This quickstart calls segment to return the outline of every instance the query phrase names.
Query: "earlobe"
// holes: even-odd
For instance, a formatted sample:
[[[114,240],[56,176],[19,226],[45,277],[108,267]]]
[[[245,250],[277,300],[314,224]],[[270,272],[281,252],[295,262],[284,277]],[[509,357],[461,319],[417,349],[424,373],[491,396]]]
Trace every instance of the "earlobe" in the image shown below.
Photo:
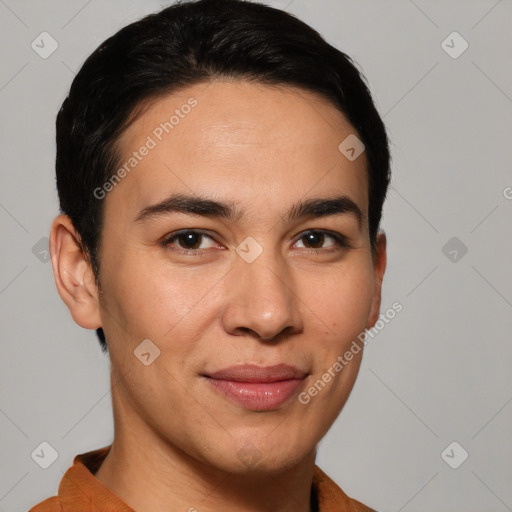
[[[90,264],[86,256],[81,249],[79,242],[79,237],[68,215],[60,214],[53,222],[50,237],[50,252],[55,282],[59,295],[67,306],[75,322],[86,329],[96,329],[101,327],[100,309],[98,298],[98,291]]]
[[[375,255],[373,259],[374,279],[374,290],[370,313],[366,328],[369,329],[373,327],[379,318],[380,312],[381,300],[382,284],[386,267],[387,257],[386,247],[387,243],[386,235],[384,231],[380,230],[377,236],[377,243]]]

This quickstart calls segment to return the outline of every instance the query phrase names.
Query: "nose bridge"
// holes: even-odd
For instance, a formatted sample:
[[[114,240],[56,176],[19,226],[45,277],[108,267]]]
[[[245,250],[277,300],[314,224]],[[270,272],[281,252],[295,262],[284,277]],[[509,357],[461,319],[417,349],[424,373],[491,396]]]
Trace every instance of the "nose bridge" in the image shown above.
[[[234,262],[234,267],[230,275],[230,286],[229,299],[224,312],[225,329],[233,334],[251,329],[263,339],[271,339],[287,328],[295,330],[302,328],[301,320],[293,290],[292,276],[285,264],[271,249],[263,250],[256,247],[253,242],[248,241],[248,245],[241,244],[237,249],[238,255]],[[260,252],[257,256],[255,251]]]

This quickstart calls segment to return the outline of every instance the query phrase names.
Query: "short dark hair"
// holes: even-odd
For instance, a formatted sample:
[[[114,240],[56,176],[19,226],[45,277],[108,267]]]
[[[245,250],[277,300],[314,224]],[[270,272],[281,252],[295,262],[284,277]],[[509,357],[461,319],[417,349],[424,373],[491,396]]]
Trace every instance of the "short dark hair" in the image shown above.
[[[113,175],[120,158],[115,145],[143,102],[201,82],[206,82],[218,77],[247,80],[265,84],[294,86],[317,94],[331,102],[348,118],[364,144],[368,163],[369,192],[369,237],[374,251],[384,202],[390,178],[390,159],[387,134],[364,79],[349,57],[326,42],[317,31],[290,14],[263,4],[241,0],[193,0],[174,4],[127,26],[105,41],[89,56],[76,76],[58,114],[56,122],[56,176],[61,212],[69,216],[80,238],[79,243],[90,263],[98,284],[100,240],[103,217],[103,202],[92,193]],[[106,339],[101,328],[97,332],[103,352],[107,350]]]

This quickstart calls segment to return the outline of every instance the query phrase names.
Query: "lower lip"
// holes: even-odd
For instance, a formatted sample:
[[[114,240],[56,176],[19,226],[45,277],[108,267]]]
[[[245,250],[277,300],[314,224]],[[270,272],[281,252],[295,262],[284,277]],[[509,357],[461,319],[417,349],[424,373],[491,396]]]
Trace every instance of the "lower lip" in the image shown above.
[[[208,378],[208,380],[212,386],[237,404],[249,410],[256,411],[268,411],[277,409],[288,401],[295,393],[303,381],[300,379],[293,379],[282,381],[267,383],[257,383],[241,382]]]

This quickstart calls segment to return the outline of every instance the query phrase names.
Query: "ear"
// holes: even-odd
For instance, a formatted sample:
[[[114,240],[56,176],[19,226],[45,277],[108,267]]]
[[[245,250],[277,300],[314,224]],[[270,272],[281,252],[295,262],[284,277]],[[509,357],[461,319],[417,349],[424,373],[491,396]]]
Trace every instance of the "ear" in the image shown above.
[[[370,313],[366,328],[369,329],[373,327],[379,318],[380,314],[382,283],[386,267],[387,256],[386,252],[387,240],[384,231],[379,230],[377,237],[377,242],[375,252],[373,256],[374,284],[374,289]]]
[[[86,256],[81,249],[79,242],[80,238],[68,216],[61,213],[53,222],[50,237],[50,253],[55,281],[58,293],[69,309],[73,319],[80,326],[87,329],[96,329],[101,327],[101,323],[98,291],[90,264]]]

